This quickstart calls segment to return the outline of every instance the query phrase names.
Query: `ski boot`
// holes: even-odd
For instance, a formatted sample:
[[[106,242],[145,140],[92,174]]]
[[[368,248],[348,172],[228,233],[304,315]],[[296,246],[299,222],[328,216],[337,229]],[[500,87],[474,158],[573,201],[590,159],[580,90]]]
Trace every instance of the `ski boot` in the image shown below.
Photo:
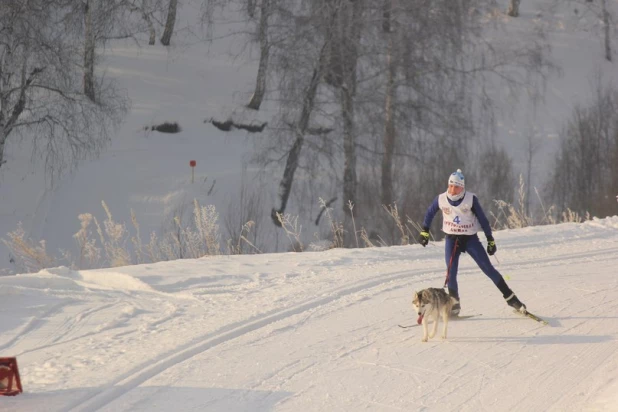
[[[507,298],[505,298],[508,305],[515,309],[515,310],[520,312],[526,315],[527,311],[526,306],[519,300],[515,294],[510,294],[512,295]]]
[[[454,302],[451,308],[450,317],[457,317],[460,313],[461,309],[460,300],[457,292],[449,289],[449,295],[454,301]]]

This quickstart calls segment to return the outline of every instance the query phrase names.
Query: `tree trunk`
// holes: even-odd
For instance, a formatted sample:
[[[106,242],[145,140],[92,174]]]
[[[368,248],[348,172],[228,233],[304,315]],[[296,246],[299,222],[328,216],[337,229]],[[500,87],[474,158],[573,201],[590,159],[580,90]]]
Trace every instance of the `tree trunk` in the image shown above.
[[[356,172],[356,155],[355,151],[356,141],[356,136],[354,116],[354,97],[351,92],[346,86],[341,89],[343,128],[344,140],[343,144],[345,160],[344,164],[343,183],[343,209],[346,214],[351,214],[349,206],[349,202],[356,206],[357,175]]]
[[[382,29],[384,33],[390,33],[391,31],[391,27],[392,5],[392,0],[383,0],[383,8]]]
[[[356,144],[357,134],[355,119],[355,99],[357,83],[356,71],[358,60],[358,47],[360,47],[360,33],[361,29],[360,18],[362,5],[360,1],[345,4],[353,9],[342,8],[340,23],[340,31],[342,35],[340,39],[341,50],[345,50],[342,67],[343,81],[340,87],[341,93],[341,103],[343,123],[343,141],[344,157],[343,189],[344,233],[344,245],[349,247],[354,245],[352,240],[357,238],[352,214],[359,215],[359,210],[356,197],[358,184],[356,168]],[[350,204],[354,208],[351,211]]]
[[[169,46],[171,38],[173,32],[176,19],[177,4],[177,0],[170,0],[169,5],[166,23],[165,27],[164,32],[161,38],[161,44],[166,45],[164,46]]]
[[[260,19],[258,33],[260,44],[260,58],[255,90],[250,102],[247,107],[254,110],[259,110],[266,90],[266,76],[268,67],[269,55],[268,26],[268,19],[270,11],[270,0],[262,0],[260,11]]]
[[[156,33],[155,28],[150,18],[148,18],[147,23],[148,23],[149,31],[149,40],[148,44],[151,45],[155,45],[156,39]]]
[[[284,214],[291,190],[295,172],[298,166],[301,151],[304,141],[304,137],[309,124],[310,116],[313,110],[318,87],[321,79],[326,51],[328,48],[328,39],[321,51],[318,63],[314,71],[308,87],[303,99],[303,105],[298,123],[295,129],[296,139],[288,155],[284,172],[279,188],[280,206],[278,210],[273,208],[271,212],[271,217],[275,225],[282,226],[276,214]]]
[[[603,16],[604,28],[604,33],[605,57],[607,61],[612,61],[611,38],[611,30],[610,25],[611,23],[610,14],[607,8],[607,0],[601,0]]]
[[[12,108],[8,102],[8,95],[0,94],[0,166],[5,162],[4,157],[4,152],[7,139],[16,126],[21,115],[26,110],[27,98],[27,92],[39,74],[45,71],[45,67],[32,68],[31,72],[28,75],[27,70],[28,60],[24,59],[20,72],[20,87],[12,92],[19,91],[19,96]],[[3,72],[0,69],[0,74]]]
[[[520,0],[511,0],[507,14],[512,17],[519,17],[519,8]]]
[[[92,13],[91,0],[87,0],[84,4],[85,43],[84,48],[84,64],[83,83],[84,93],[91,101],[95,102],[95,82],[94,73],[95,61],[94,63],[95,55],[95,37],[92,18]]]
[[[255,17],[256,3],[257,0],[247,0],[247,12],[249,17],[253,19]]]
[[[0,169],[5,162],[4,158],[4,154],[5,146],[8,136],[8,134],[4,128],[0,124]]]
[[[387,54],[387,77],[385,107],[385,128],[383,140],[383,148],[384,152],[382,160],[381,180],[382,186],[382,192],[381,201],[383,205],[390,205],[394,200],[392,174],[392,165],[395,142],[395,118],[394,113],[396,64],[394,56],[394,33],[387,32],[388,41]]]
[[[356,130],[354,116],[354,95],[352,90],[345,84],[341,88],[341,101],[343,124],[343,146],[344,152],[343,193],[344,229],[343,242],[345,247],[352,247],[356,244],[352,240],[357,239],[357,235],[353,217],[358,215],[358,211],[356,195],[358,185],[356,167]],[[358,241],[356,245],[358,248]]]
[[[147,24],[149,33],[149,40],[148,44],[151,45],[155,45],[156,39],[156,34],[155,27],[152,21],[152,19],[149,13],[146,9],[146,4],[145,0],[142,6],[142,15]]]
[[[530,216],[530,208],[531,190],[532,178],[531,180],[532,174],[532,155],[528,158],[527,165],[526,188],[525,211],[526,216]]]

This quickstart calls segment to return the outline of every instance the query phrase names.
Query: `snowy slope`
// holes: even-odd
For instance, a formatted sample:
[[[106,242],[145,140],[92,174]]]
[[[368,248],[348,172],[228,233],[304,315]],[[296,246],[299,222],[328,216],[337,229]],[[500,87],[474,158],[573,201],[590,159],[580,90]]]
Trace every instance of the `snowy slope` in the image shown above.
[[[0,278],[0,356],[17,356],[25,392],[14,398],[0,398],[1,411],[167,411],[171,410],[228,411],[422,410],[429,411],[609,411],[617,409],[618,347],[618,280],[614,274],[618,263],[618,216],[589,222],[497,232],[499,270],[510,277],[509,284],[530,309],[550,321],[549,327],[512,313],[492,284],[465,254],[460,263],[460,288],[464,313],[483,315],[449,324],[449,339],[420,342],[421,328],[400,329],[397,324],[412,324],[416,317],[410,304],[413,291],[425,287],[440,287],[444,280],[443,244],[306,253],[206,258],[102,270],[73,272],[62,267],[39,273]]]
[[[248,122],[270,121],[275,108],[267,102],[258,113],[249,113],[242,109],[249,99],[253,90],[257,67],[257,51],[246,49],[240,36],[220,37],[212,44],[200,43],[181,30],[174,38],[173,48],[158,46],[137,48],[133,42],[115,42],[107,45],[101,70],[125,87],[132,103],[131,110],[109,149],[97,160],[83,164],[74,175],[65,177],[53,190],[45,188],[40,164],[31,165],[27,145],[8,144],[7,161],[0,174],[0,236],[4,238],[20,221],[33,240],[46,239],[49,253],[58,256],[60,250],[76,251],[73,236],[79,229],[78,214],[91,213],[101,221],[105,219],[102,200],[108,205],[115,220],[131,227],[130,212],[135,210],[143,238],[153,231],[158,231],[195,198],[203,204],[214,204],[220,213],[221,223],[237,201],[244,172],[246,185],[262,197],[261,229],[264,251],[285,250],[284,241],[272,240],[277,236],[269,217],[271,208],[278,204],[276,196],[283,165],[268,171],[258,180],[254,166],[243,172],[256,141],[266,137],[237,130],[223,132],[206,122],[212,118],[224,120],[230,117]],[[602,45],[596,31],[572,24],[573,4],[566,1],[554,10],[548,11],[549,0],[521,2],[521,17],[516,19],[501,15],[501,29],[491,34],[529,39],[522,35],[541,25],[546,30],[554,61],[562,68],[562,75],[548,78],[546,99],[534,107],[523,93],[517,110],[508,110],[498,124],[496,140],[506,146],[517,167],[516,173],[525,172],[526,138],[531,133],[540,144],[535,160],[533,186],[541,189],[550,166],[560,129],[576,103],[581,103],[592,97],[590,83],[596,73],[602,73],[605,80],[618,84],[618,71],[613,64],[603,60]],[[184,27],[196,21],[200,0],[185,0],[178,14],[178,27]],[[172,135],[144,131],[145,127],[166,122],[179,122],[182,133]],[[0,242],[0,268],[5,272],[13,270],[6,247]],[[314,230],[308,223],[316,218],[317,212],[302,223],[307,236],[312,238]],[[217,35],[239,31],[232,25],[217,25]],[[195,182],[191,183],[190,160],[196,160]],[[293,214],[297,207],[293,192],[288,211]],[[317,193],[314,202],[316,211],[320,195],[325,198],[331,194]],[[494,96],[499,101],[511,101],[507,94]],[[506,11],[508,1],[501,0],[500,7]]]

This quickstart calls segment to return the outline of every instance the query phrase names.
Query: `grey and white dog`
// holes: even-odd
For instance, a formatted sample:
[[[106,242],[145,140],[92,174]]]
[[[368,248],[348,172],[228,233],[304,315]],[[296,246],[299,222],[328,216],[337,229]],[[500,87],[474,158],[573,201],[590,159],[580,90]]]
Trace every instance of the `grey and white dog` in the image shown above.
[[[448,294],[445,290],[437,288],[427,288],[414,293],[413,302],[412,302],[419,317],[417,322],[422,324],[423,328],[423,334],[422,341],[427,342],[429,338],[433,338],[436,334],[440,316],[444,324],[443,328],[442,339],[446,339],[449,316],[451,311],[452,305],[456,302]],[[433,320],[433,327],[431,333],[428,334],[428,327],[427,322]]]

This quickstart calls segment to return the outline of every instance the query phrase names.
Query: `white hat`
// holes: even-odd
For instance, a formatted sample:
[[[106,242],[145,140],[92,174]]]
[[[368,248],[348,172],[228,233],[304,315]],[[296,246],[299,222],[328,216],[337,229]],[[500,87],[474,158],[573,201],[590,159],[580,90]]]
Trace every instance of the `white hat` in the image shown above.
[[[465,188],[465,179],[461,169],[457,169],[457,171],[452,173],[449,177],[448,181],[448,185],[453,185]]]

